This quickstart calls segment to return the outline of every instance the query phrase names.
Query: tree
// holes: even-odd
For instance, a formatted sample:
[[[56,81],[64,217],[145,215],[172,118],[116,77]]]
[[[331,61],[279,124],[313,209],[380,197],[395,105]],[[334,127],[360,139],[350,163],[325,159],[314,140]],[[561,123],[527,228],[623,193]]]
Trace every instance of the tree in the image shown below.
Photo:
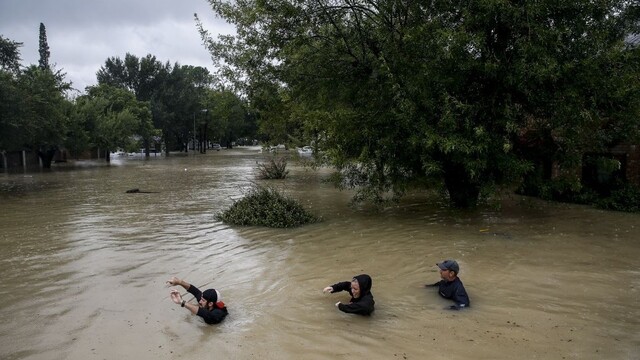
[[[24,98],[21,94],[17,79],[19,74],[20,58],[19,48],[23,44],[7,39],[0,35],[0,151],[21,149],[24,138],[20,130],[24,119],[22,113],[25,108],[23,102]]]
[[[106,84],[132,91],[138,101],[152,101],[155,93],[158,89],[160,84],[159,76],[163,66],[153,55],[149,54],[142,59],[127,52],[124,61],[117,57],[108,58],[103,66],[97,72],[98,84]],[[143,140],[146,156],[149,157],[150,144],[155,133],[154,131],[146,132],[141,130],[139,135],[143,137]],[[158,121],[154,119],[154,124],[157,125]]]
[[[162,129],[163,137],[166,144],[167,156],[170,150],[181,150],[186,149],[186,144],[194,138],[194,124],[197,119],[201,134],[204,134],[205,127],[201,125],[202,120],[206,120],[209,116],[201,116],[202,110],[208,108],[204,102],[205,94],[212,80],[206,68],[183,65],[176,63],[172,66],[167,63],[161,72],[159,79],[159,85],[152,101],[156,126]]]
[[[42,23],[40,23],[39,32],[39,67],[44,70],[49,68],[49,62],[50,52],[47,40],[45,25]]]
[[[24,119],[23,113],[24,109],[24,98],[16,78],[10,73],[0,69],[0,151],[8,151],[21,150],[26,140],[24,132],[22,131]]]
[[[0,37],[0,42],[2,57],[2,67],[0,71],[0,150],[13,151],[31,148],[37,153],[41,160],[44,168],[49,168],[56,150],[63,144],[66,138],[68,118],[70,105],[65,96],[66,91],[70,89],[70,84],[64,81],[65,74],[60,71],[53,71],[48,65],[48,49],[44,27],[41,23],[41,49],[46,48],[46,56],[40,60],[46,67],[30,66],[22,71],[18,70],[20,58],[18,48],[21,44]]]
[[[102,84],[87,88],[87,94],[77,98],[74,114],[76,122],[84,121],[84,126],[92,144],[106,151],[105,159],[110,162],[110,151],[119,148],[130,151],[139,148],[138,139],[144,138],[141,133],[148,133],[152,130],[151,113],[148,102],[138,101],[130,91],[106,84]]]
[[[0,35],[0,70],[7,71],[13,73],[18,73],[21,59],[20,54],[19,47],[23,46],[23,43],[13,41],[3,37],[4,36]]]
[[[236,36],[223,36],[215,40],[197,23],[204,41],[228,81],[254,101],[255,90],[267,84],[278,89],[284,102],[283,119],[295,114],[307,136],[316,136],[330,163],[339,169],[338,184],[358,189],[356,199],[369,199],[379,202],[402,195],[416,180],[439,179],[445,185],[453,205],[461,207],[474,206],[482,190],[518,181],[534,168],[531,160],[521,152],[521,143],[537,133],[550,141],[537,144],[547,150],[555,162],[572,164],[580,153],[638,137],[640,116],[638,80],[638,49],[626,50],[623,39],[639,21],[637,6],[625,0],[561,2],[546,0],[534,2],[498,2],[491,0],[452,3],[448,1],[408,2],[393,0],[369,1],[253,1],[233,2],[210,0],[213,11],[237,27]]]
[[[54,73],[51,69],[42,69],[32,64],[18,77],[18,86],[23,97],[22,103],[24,107],[22,111],[23,121],[20,131],[22,132],[25,146],[33,148],[41,159],[43,168],[50,168],[55,151],[63,144],[66,138],[69,108],[69,104],[64,95],[71,85],[64,81],[64,74],[59,71]]]
[[[247,121],[247,112],[246,105],[237,95],[230,91],[210,91],[207,97],[206,104],[211,108],[210,112],[213,120],[209,125],[210,130],[212,137],[222,143],[222,145],[231,148],[232,144],[237,138],[252,134],[246,132],[247,128],[246,119]]]

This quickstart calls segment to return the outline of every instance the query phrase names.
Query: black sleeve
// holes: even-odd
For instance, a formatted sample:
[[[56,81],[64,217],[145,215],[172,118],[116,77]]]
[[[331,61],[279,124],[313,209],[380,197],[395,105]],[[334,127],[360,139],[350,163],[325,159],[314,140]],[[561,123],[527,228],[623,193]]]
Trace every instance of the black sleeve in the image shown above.
[[[347,304],[340,303],[338,306],[339,310],[340,310],[346,313],[350,313],[362,315],[369,315],[373,312],[374,308],[374,299],[370,296],[365,296],[359,300],[359,301]]]
[[[200,301],[201,295],[202,297],[202,292],[196,287],[194,285],[190,285],[190,287],[186,290],[190,293],[195,297],[197,301]]]
[[[351,286],[351,282],[345,281],[347,282],[340,282],[335,284],[331,286],[333,289],[332,293],[334,293],[342,291],[349,291],[350,293]]]

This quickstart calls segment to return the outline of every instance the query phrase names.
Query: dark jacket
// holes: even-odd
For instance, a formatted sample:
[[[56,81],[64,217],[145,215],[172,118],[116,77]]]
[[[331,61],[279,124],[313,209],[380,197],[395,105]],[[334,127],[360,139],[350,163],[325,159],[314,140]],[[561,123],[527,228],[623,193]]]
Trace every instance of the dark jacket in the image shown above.
[[[460,279],[461,278],[456,277],[453,281],[449,282],[445,280],[442,280],[430,286],[438,286],[439,294],[444,298],[449,299],[454,301],[456,303],[450,308],[458,310],[470,306],[470,301],[466,291],[463,284]]]
[[[227,308],[222,301],[216,301],[213,309],[211,310],[205,308],[199,307],[197,314],[198,316],[202,317],[207,324],[216,324],[221,322],[228,314]],[[191,285],[187,291],[193,295],[199,302],[202,296],[202,292],[198,288],[193,285]]]
[[[351,282],[347,281],[337,283],[332,286],[333,290],[332,293],[343,291],[347,291],[351,295],[350,304],[345,304],[341,303],[338,305],[338,309],[346,313],[352,313],[362,315],[370,315],[374,310],[375,301],[371,292],[372,280],[369,275],[363,274],[353,278],[358,281],[360,288],[360,295],[358,298],[354,298],[351,289]]]

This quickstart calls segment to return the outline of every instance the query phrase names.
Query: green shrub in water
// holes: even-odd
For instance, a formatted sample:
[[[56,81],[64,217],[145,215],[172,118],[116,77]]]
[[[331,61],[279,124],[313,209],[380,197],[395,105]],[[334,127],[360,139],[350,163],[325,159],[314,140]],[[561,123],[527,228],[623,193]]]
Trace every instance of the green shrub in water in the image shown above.
[[[597,202],[597,206],[604,209],[610,210],[630,212],[640,212],[640,188],[629,184],[611,192],[610,196],[600,200]]]
[[[284,157],[279,158],[279,159],[274,156],[266,163],[258,164],[258,177],[261,179],[283,179],[287,176],[289,172],[286,168],[287,164],[287,159]]]
[[[245,197],[236,202],[228,209],[218,215],[218,219],[227,224],[247,226],[263,226],[277,228],[286,228],[295,227],[309,223],[317,222],[317,218],[309,213],[298,203],[295,200],[285,196],[274,189],[255,185]]]

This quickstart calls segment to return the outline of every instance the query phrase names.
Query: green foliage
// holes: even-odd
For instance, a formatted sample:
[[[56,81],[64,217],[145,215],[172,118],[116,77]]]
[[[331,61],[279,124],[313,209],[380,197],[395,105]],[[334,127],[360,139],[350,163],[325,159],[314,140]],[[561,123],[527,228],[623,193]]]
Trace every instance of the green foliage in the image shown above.
[[[150,54],[142,58],[126,53],[124,61],[117,57],[111,57],[106,60],[104,65],[96,72],[98,84],[107,84],[112,86],[126,89],[132,92],[138,100],[145,101],[150,101],[155,90],[160,84],[159,74],[163,68],[162,63],[156,59],[156,57]]]
[[[586,204],[591,202],[597,194],[583,187],[577,177],[569,177],[571,176],[560,177],[550,180],[546,180],[540,177],[534,177],[532,176],[522,183],[516,192],[525,195],[538,197],[547,200],[552,200],[566,202],[570,202]]]
[[[44,70],[49,69],[49,62],[50,52],[47,40],[46,29],[44,24],[40,22],[39,33],[39,67]]]
[[[516,191],[519,193],[525,195],[538,197],[547,200],[589,205],[608,210],[631,212],[640,212],[640,189],[636,186],[626,183],[618,186],[614,189],[604,194],[600,193],[594,189],[586,186],[582,186],[577,178],[569,178],[565,177],[551,180],[544,180],[540,179],[528,181]]]
[[[22,91],[15,76],[9,72],[4,71],[0,71],[0,150],[15,150],[22,149],[23,144],[27,141],[26,134],[22,131],[25,120],[24,116],[26,98],[22,95]]]
[[[161,129],[161,134],[167,150],[182,150],[184,145],[197,137],[202,143],[207,140],[229,144],[240,136],[254,136],[255,129],[247,115],[246,107],[239,97],[226,90],[215,91],[210,88],[216,80],[206,68],[167,63],[163,64],[150,54],[142,58],[127,53],[124,60],[117,57],[108,58],[97,73],[98,84],[106,84],[132,91],[138,100],[150,102],[154,127]],[[144,139],[149,139],[150,135],[139,132]]]
[[[274,155],[268,162],[258,164],[257,168],[258,172],[258,178],[263,179],[285,179],[289,172],[290,171],[286,170],[287,164],[287,157],[282,157],[278,158]]]
[[[7,71],[14,73],[18,73],[21,59],[19,49],[23,44],[23,43],[13,41],[3,37],[4,36],[0,35],[0,70]]]
[[[373,2],[261,1],[236,2],[209,0],[215,13],[236,26],[236,35],[212,39],[199,23],[202,38],[229,83],[247,95],[260,114],[261,128],[276,134],[301,134],[324,150],[327,160],[344,176],[339,183],[357,189],[359,198],[376,200],[389,193],[401,195],[414,179],[428,176],[444,183],[455,206],[473,206],[483,188],[514,183],[533,169],[531,154],[544,152],[545,159],[567,164],[579,162],[581,154],[640,138],[640,84],[637,80],[640,67],[640,49],[624,47],[624,37],[640,19],[627,0],[560,2],[549,0],[530,2],[499,2],[487,0],[468,2],[433,1],[428,3],[387,0]],[[532,141],[543,137],[547,142]]]
[[[619,189],[612,191],[609,197],[597,201],[596,205],[601,208],[611,210],[630,212],[640,212],[640,189],[639,187],[627,184]]]
[[[244,102],[237,95],[230,91],[222,90],[224,91],[207,91],[205,97],[204,103],[207,109],[209,109],[212,120],[206,124],[208,127],[209,138],[226,146],[230,145],[235,139],[256,133],[247,115],[247,108]]]
[[[260,186],[255,186],[241,200],[237,201],[228,209],[217,216],[219,220],[231,225],[252,226],[262,226],[278,228],[289,228],[315,222],[319,219],[309,213],[298,203],[293,199],[285,196],[274,189]]]
[[[19,91],[25,98],[22,102],[24,107],[21,111],[22,115],[22,123],[20,130],[24,146],[32,148],[42,154],[47,153],[47,158],[43,158],[45,168],[50,166],[49,162],[54,150],[64,143],[66,139],[69,120],[68,115],[69,104],[64,95],[66,91],[70,88],[70,84],[64,81],[64,75],[59,71],[54,72],[50,69],[43,69],[32,64],[20,74],[18,78]]]
[[[133,94],[127,90],[104,84],[88,88],[88,94],[77,98],[73,116],[74,123],[84,122],[84,127],[93,145],[106,150],[139,148],[139,144],[135,144],[135,136],[142,136],[141,132],[149,133],[152,129],[151,116],[148,103],[136,100]]]
[[[29,148],[37,152],[41,158],[45,168],[50,167],[52,157],[56,149],[65,142],[68,133],[70,104],[65,97],[66,91],[70,89],[70,84],[64,81],[65,74],[60,71],[54,71],[48,65],[43,68],[33,65],[21,70],[19,68],[19,53],[18,48],[21,44],[0,37],[0,50],[2,65],[0,72],[0,150],[9,151],[15,151]]]

